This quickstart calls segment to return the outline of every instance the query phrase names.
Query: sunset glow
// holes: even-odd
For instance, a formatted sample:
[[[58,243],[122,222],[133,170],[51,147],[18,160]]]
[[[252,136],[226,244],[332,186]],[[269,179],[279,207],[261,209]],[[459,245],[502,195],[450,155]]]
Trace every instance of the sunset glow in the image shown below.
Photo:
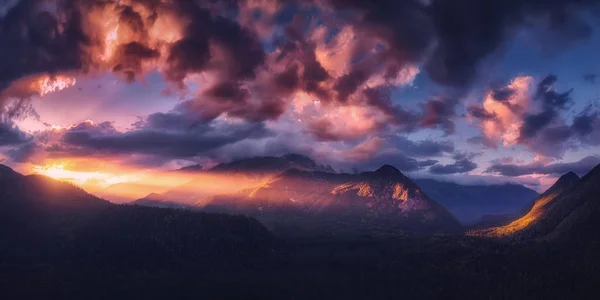
[[[48,5],[47,0],[15,1],[5,9],[6,20],[23,20],[23,24],[2,27],[0,34],[12,46],[2,48],[0,87],[1,154],[5,164],[96,189],[130,183],[135,195],[173,185],[185,180],[152,181],[147,174],[159,174],[192,165],[210,167],[247,157],[302,154],[341,172],[372,170],[389,163],[413,178],[439,178],[455,182],[518,183],[541,192],[568,168],[586,171],[600,161],[600,108],[597,97],[599,91],[594,63],[582,62],[581,58],[594,56],[600,42],[600,35],[559,36],[572,33],[566,24],[525,24],[524,20],[545,20],[546,13],[533,10],[521,18],[502,16],[494,27],[477,22],[497,19],[450,17],[465,21],[464,28],[482,28],[466,35],[445,26],[447,20],[432,12],[456,13],[443,5],[447,1],[419,1],[405,9],[403,0],[381,6],[362,5],[357,1],[301,1],[297,3],[269,0],[227,1],[134,1],[128,0],[86,1],[75,0],[71,5]],[[571,47],[567,41],[560,51],[565,51],[551,60],[532,49],[556,49],[539,39],[530,39],[544,44],[534,48],[517,33],[532,34],[547,27],[556,29],[549,33],[570,42],[585,37],[591,47]],[[379,13],[398,10],[407,13],[396,18]],[[70,162],[95,161],[85,169]]]
[[[57,76],[56,78],[46,77],[38,81],[39,87],[39,94],[41,98],[49,94],[66,89],[75,85],[77,81],[74,77]]]
[[[53,165],[38,166],[34,166],[31,171],[32,173],[47,176],[58,180],[70,182],[79,185],[85,185],[91,183],[99,187],[106,187],[115,184],[129,182],[135,182],[140,179],[132,175],[118,175],[100,172],[89,172],[73,171],[66,169],[66,164],[51,164]]]

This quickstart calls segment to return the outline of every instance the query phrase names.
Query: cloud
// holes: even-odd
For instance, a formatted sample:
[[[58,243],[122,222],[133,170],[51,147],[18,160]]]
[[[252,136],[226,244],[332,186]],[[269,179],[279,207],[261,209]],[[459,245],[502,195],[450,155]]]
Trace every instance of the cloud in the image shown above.
[[[513,79],[508,86],[489,90],[486,94],[483,104],[475,104],[468,107],[469,118],[477,123],[482,132],[482,136],[469,139],[470,143],[482,145],[487,148],[495,148],[498,142],[502,142],[504,146],[523,145],[536,154],[544,157],[561,158],[568,149],[576,149],[582,144],[593,144],[593,135],[600,128],[596,128],[598,113],[591,105],[587,107],[570,121],[564,112],[573,104],[572,95],[572,89],[560,93],[554,88],[558,79],[554,74],[540,79],[535,86],[533,77],[519,76]]]
[[[351,161],[366,161],[377,154],[382,147],[384,146],[385,142],[382,138],[375,138],[367,139],[349,150],[343,153],[344,160]]]
[[[125,132],[117,132],[110,123],[95,124],[87,122],[71,127],[63,133],[65,146],[72,146],[93,152],[118,153],[118,154],[137,153],[177,158],[188,158],[200,155],[205,152],[246,139],[259,139],[269,135],[269,131],[260,123],[251,124],[247,123],[239,123],[215,122],[200,124],[191,127],[177,128],[170,126],[157,128],[156,123],[146,123],[134,130]]]
[[[536,114],[530,114],[525,116],[523,124],[520,131],[519,141],[526,141],[527,139],[535,137],[538,132],[543,129],[547,127],[557,115],[556,111],[551,109],[547,109],[540,113]]]
[[[389,140],[393,145],[403,153],[409,156],[414,157],[434,157],[443,155],[445,153],[450,153],[454,152],[454,144],[449,141],[439,141],[429,140],[413,141],[405,137],[401,136],[395,136]]]
[[[549,75],[538,83],[537,90],[533,100],[541,101],[543,112],[526,114],[520,131],[519,141],[524,142],[533,138],[542,130],[546,128],[551,124],[553,120],[559,116],[559,110],[563,110],[566,109],[568,104],[572,103],[571,94],[573,89],[560,93],[555,90],[554,86],[558,78],[554,75]],[[545,135],[549,135],[548,131]]]
[[[13,161],[18,163],[31,162],[35,154],[40,150],[38,145],[33,140],[29,142],[24,144],[19,145],[16,147],[11,148],[6,151],[7,156]]]
[[[20,146],[11,148],[6,154],[15,162],[23,162],[34,159],[53,158],[93,157],[120,158],[124,163],[135,164],[144,161],[153,165],[159,165],[168,161],[176,159],[194,160],[200,157],[214,156],[214,152],[227,146],[245,141],[258,141],[273,136],[273,132],[266,127],[264,123],[247,122],[239,120],[228,121],[221,119],[208,120],[198,118],[194,115],[180,111],[174,111],[166,113],[155,113],[143,118],[133,124],[131,129],[124,131],[117,130],[111,122],[94,123],[90,120],[64,128],[54,128],[36,133],[33,139],[23,140]]]
[[[585,81],[591,84],[596,84],[597,74],[591,73],[586,73],[588,74],[584,74],[583,77],[584,81]]]
[[[455,131],[455,124],[452,119],[456,116],[455,107],[459,102],[457,98],[443,98],[439,97],[426,101],[423,105],[423,115],[420,122],[421,125],[427,128],[440,128],[445,131],[446,134],[453,134]]]
[[[355,0],[346,1],[330,0],[335,8],[356,11],[363,30],[382,39],[387,47],[386,55],[394,57],[399,64],[415,61],[425,60],[425,69],[431,78],[439,83],[455,86],[465,86],[472,82],[478,74],[480,64],[497,52],[512,37],[519,31],[515,29],[521,26],[544,24],[548,27],[539,26],[544,33],[561,39],[563,43],[589,37],[590,27],[579,13],[581,9],[597,4],[597,1],[575,1],[561,0],[542,3],[534,0],[519,1],[513,0],[508,1],[496,0],[482,2],[467,0],[445,1],[399,1],[389,0],[370,2]]]
[[[579,114],[573,119],[572,129],[581,136],[585,136],[591,134],[594,130],[594,125],[599,123],[599,116],[600,116],[599,112],[595,110],[590,106],[588,106]]]
[[[474,120],[479,122],[479,126],[485,139],[485,144],[492,145],[502,142],[505,146],[512,145],[518,142],[524,112],[529,109],[531,101],[533,84],[534,78],[527,76],[517,76],[505,87],[488,91],[482,104],[476,104],[468,107],[469,116]],[[498,101],[498,90],[510,90],[510,93],[503,91],[504,95]],[[505,95],[510,94],[510,97]]]
[[[469,159],[457,159],[455,164],[435,166],[432,158],[452,153],[455,147],[447,142],[394,140],[393,134],[408,134],[424,129],[440,130],[449,135],[456,132],[457,108],[487,62],[502,55],[503,46],[524,28],[534,34],[542,32],[568,41],[587,37],[586,20],[578,14],[599,2],[595,0],[518,1],[512,0],[484,2],[469,0],[442,1],[388,0],[376,1],[340,0],[304,1],[267,0],[261,1],[228,1],[62,0],[50,9],[44,0],[26,0],[9,7],[0,17],[0,44],[12,46],[0,48],[0,104],[3,116],[9,119],[36,115],[28,100],[74,86],[79,78],[111,72],[126,82],[145,82],[144,76],[154,72],[160,73],[169,85],[165,92],[183,98],[172,112],[147,116],[127,131],[117,130],[111,123],[81,124],[53,132],[40,133],[35,145],[21,144],[13,156],[23,158],[38,151],[49,151],[56,155],[61,153],[138,154],[176,158],[206,155],[217,157],[216,151],[226,148],[236,154],[256,141],[255,149],[265,149],[266,139],[281,149],[295,148],[271,131],[287,126],[285,134],[292,133],[306,143],[345,152],[347,158],[364,163],[367,156],[396,160],[405,170],[417,170],[427,166],[447,172],[470,169]],[[555,91],[556,75],[540,80],[536,90],[532,77],[518,76],[505,87],[494,87],[487,92],[482,103],[469,106],[466,110],[482,131],[479,141],[487,146],[520,144],[545,155],[560,156],[577,138],[589,144],[595,140],[597,123],[593,113],[577,116],[571,124],[561,114],[571,103],[571,91]],[[397,87],[411,86],[417,76],[427,76],[445,91],[427,99],[414,108],[402,105],[392,95]]]
[[[486,173],[495,173],[501,175],[514,177],[533,174],[556,175],[560,175],[573,171],[581,176],[585,174],[600,163],[600,157],[596,156],[588,156],[576,162],[564,163],[555,163],[546,165],[540,162],[536,162],[524,165],[510,164],[494,164],[487,168]]]
[[[29,142],[32,137],[22,131],[15,125],[10,121],[0,121],[0,147],[9,146],[20,145]]]
[[[477,164],[467,159],[462,159],[460,160],[456,160],[455,163],[446,165],[437,164],[430,167],[429,170],[431,173],[440,175],[442,174],[444,175],[462,173],[467,173],[477,168],[478,166]]]

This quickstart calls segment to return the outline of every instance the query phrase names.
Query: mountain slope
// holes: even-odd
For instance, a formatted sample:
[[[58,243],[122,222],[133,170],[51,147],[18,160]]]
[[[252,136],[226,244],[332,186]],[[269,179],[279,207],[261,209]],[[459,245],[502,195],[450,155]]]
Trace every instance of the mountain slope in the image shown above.
[[[245,213],[256,217],[268,224],[286,222],[293,218],[298,219],[299,226],[312,221],[334,223],[346,229],[376,227],[389,230],[434,231],[454,230],[460,226],[451,214],[421,191],[418,186],[394,167],[386,165],[376,171],[352,175],[296,170],[289,170],[273,178],[266,183],[253,189],[246,189],[234,194],[209,197],[198,203],[199,207],[209,211]]]
[[[598,230],[600,223],[600,164],[591,171],[582,178],[570,189],[566,192],[560,195],[556,205],[546,216],[545,224],[549,229],[553,228],[552,232],[542,231],[544,228],[537,229],[540,233],[548,233],[547,238],[569,239],[579,241],[597,241],[600,236]]]
[[[176,202],[164,200],[160,194],[152,193],[145,197],[134,201],[128,204],[149,207],[162,208],[185,209],[192,209],[195,207]]]
[[[484,230],[481,232],[486,235],[497,236],[508,236],[513,235],[523,237],[527,237],[538,236],[546,234],[554,228],[558,222],[567,216],[570,211],[578,204],[568,199],[569,193],[573,192],[574,187],[579,185],[580,178],[574,173],[570,172],[560,177],[545,193],[535,200],[533,205],[527,213],[507,225]]]
[[[538,193],[523,186],[514,184],[496,185],[462,185],[455,183],[438,181],[430,179],[416,179],[415,182],[425,193],[445,207],[459,219],[464,224],[474,223],[481,220],[482,217],[492,215],[508,215],[517,214],[523,211],[526,207],[530,206],[539,195]]]
[[[224,194],[246,188],[254,187],[263,183],[270,178],[291,169],[296,169],[308,171],[314,171],[336,173],[331,167],[324,166],[305,156],[294,154],[290,154],[279,157],[270,156],[260,157],[253,157],[220,164],[210,169],[203,169],[199,167],[184,168],[176,171],[191,174],[192,180],[182,185],[157,195],[162,201],[171,202],[178,202],[187,205],[192,205],[205,198],[217,194]]]
[[[126,254],[143,261],[145,256],[150,263],[161,258],[182,255],[190,256],[203,255],[228,259],[225,253],[231,253],[232,249],[257,250],[266,251],[274,240],[264,226],[254,219],[248,217],[177,210],[113,204],[96,197],[73,185],[46,177],[37,175],[24,176],[4,166],[0,166],[0,238],[4,243],[0,243],[0,257],[29,260],[35,257],[62,256],[70,258],[80,255],[96,255],[101,253],[103,258],[117,261]]]

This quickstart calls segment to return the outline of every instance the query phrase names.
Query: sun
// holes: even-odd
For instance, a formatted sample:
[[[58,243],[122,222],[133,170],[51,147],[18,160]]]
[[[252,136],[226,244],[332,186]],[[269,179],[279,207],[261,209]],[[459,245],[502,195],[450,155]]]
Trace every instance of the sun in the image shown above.
[[[125,175],[116,175],[108,173],[96,171],[97,172],[89,172],[68,170],[65,163],[56,163],[58,164],[53,164],[41,166],[35,166],[31,169],[32,173],[47,176],[58,180],[70,182],[82,186],[82,185],[91,184],[100,187],[106,187],[114,184],[134,181],[138,180],[135,176]]]

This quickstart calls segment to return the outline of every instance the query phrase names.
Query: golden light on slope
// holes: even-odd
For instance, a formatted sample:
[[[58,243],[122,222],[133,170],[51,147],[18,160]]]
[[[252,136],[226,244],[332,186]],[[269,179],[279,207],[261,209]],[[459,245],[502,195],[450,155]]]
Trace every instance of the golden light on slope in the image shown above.
[[[538,199],[536,201],[534,205],[530,211],[524,216],[518,219],[507,225],[488,229],[480,231],[470,232],[471,235],[479,235],[501,237],[505,237],[523,230],[529,227],[540,218],[544,215],[547,210],[547,205],[560,194],[558,193],[553,193]]]
[[[88,172],[68,170],[63,162],[59,164],[55,164],[42,166],[34,166],[31,171],[36,174],[44,175],[58,180],[67,181],[79,185],[93,184],[101,187],[105,187],[119,183],[130,182],[138,180],[135,176],[129,175],[116,175],[108,173],[98,172]]]

